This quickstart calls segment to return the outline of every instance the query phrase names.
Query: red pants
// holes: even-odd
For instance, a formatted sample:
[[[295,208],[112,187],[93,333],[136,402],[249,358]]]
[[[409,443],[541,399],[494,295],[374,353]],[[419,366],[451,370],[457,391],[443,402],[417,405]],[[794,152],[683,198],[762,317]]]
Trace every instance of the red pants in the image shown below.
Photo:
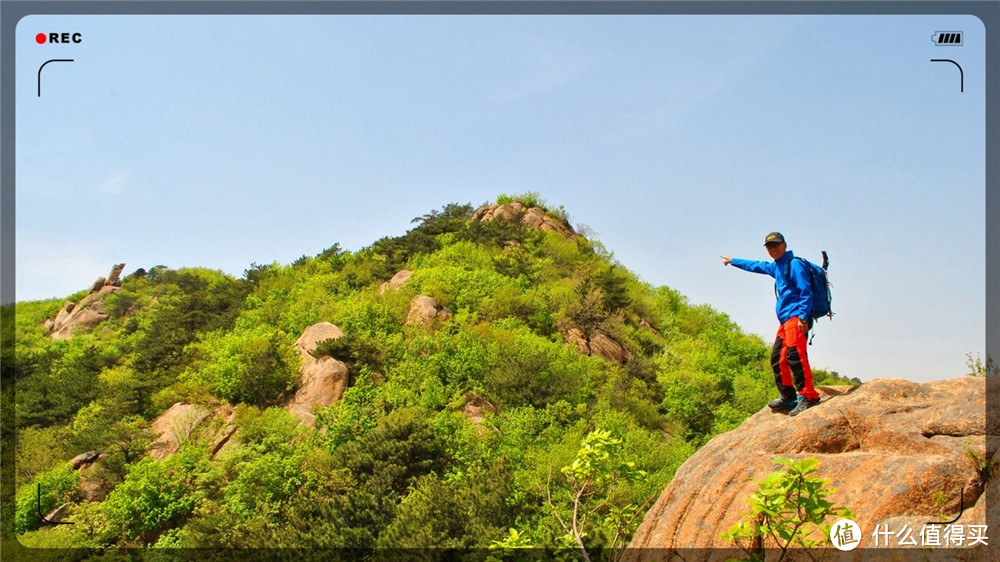
[[[799,322],[795,317],[787,321],[779,327],[771,354],[771,363],[775,378],[775,382],[782,396],[788,399],[795,399],[796,392],[810,400],[814,400],[820,398],[813,386],[812,374],[807,355],[807,333],[802,333],[798,327]]]

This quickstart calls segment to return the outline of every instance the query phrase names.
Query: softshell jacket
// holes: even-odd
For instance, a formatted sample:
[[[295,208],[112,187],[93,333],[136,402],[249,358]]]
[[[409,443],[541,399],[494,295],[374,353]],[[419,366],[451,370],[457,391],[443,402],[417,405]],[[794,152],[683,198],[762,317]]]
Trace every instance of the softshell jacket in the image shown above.
[[[794,256],[791,251],[787,251],[782,257],[775,261],[758,261],[733,258],[730,265],[749,272],[769,275],[775,278],[775,288],[777,296],[776,311],[778,319],[781,324],[794,317],[806,320],[810,317],[812,298],[812,289],[805,265],[794,260]]]

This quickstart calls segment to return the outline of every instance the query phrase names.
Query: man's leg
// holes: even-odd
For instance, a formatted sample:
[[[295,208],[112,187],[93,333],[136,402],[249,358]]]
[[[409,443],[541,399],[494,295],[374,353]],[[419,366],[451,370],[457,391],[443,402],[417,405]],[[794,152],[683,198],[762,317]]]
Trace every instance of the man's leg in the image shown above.
[[[783,333],[783,347],[781,351],[781,366],[784,373],[790,372],[791,376],[785,381],[794,378],[794,385],[799,394],[811,401],[819,400],[819,396],[813,385],[812,374],[807,355],[808,338],[806,333],[801,332],[798,327],[798,321],[793,318],[783,324],[778,334]]]
[[[792,401],[796,399],[796,392],[786,359],[786,347],[784,343],[784,328],[780,327],[776,336],[771,355],[771,364],[774,375],[775,383],[782,397],[787,400]]]

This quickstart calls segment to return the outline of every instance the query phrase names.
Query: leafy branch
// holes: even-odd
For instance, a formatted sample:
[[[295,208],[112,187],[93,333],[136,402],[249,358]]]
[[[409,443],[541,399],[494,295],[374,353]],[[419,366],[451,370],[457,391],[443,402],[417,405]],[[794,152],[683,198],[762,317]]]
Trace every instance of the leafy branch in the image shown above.
[[[811,476],[821,462],[814,458],[806,458],[796,461],[786,458],[777,458],[772,461],[785,467],[767,475],[763,481],[758,481],[760,488],[749,497],[751,512],[744,512],[745,518],[720,535],[725,540],[732,541],[753,560],[765,560],[764,544],[770,542],[777,546],[780,553],[777,561],[785,559],[790,548],[797,546],[802,547],[810,558],[816,559],[808,550],[825,542],[830,532],[830,525],[825,522],[828,517],[850,518],[854,515],[847,507],[838,507],[826,499],[836,489],[827,487],[829,480]],[[816,529],[824,539],[816,540],[810,538]]]
[[[583,438],[577,456],[571,464],[561,468],[569,487],[562,501],[562,511],[557,505],[557,501],[553,500],[551,474],[546,488],[546,499],[556,519],[566,533],[564,540],[578,548],[584,560],[591,560],[584,541],[588,534],[588,530],[596,525],[597,529],[611,539],[607,546],[614,561],[623,549],[638,517],[652,498],[648,499],[640,506],[623,501],[621,493],[626,486],[645,476],[646,472],[636,468],[633,462],[624,460],[619,453],[622,441],[612,437],[611,432],[606,430],[595,430]]]

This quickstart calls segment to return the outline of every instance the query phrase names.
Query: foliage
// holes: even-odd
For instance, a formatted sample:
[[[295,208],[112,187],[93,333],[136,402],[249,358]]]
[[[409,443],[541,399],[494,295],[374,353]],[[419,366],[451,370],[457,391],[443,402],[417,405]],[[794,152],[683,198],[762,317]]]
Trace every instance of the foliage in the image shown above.
[[[749,497],[751,511],[744,514],[746,518],[719,535],[725,540],[733,542],[751,558],[762,559],[766,556],[766,548],[778,548],[778,561],[786,557],[790,548],[797,546],[807,549],[824,544],[829,538],[831,523],[825,523],[830,518],[852,518],[853,514],[847,507],[838,507],[826,499],[835,489],[827,487],[829,480],[812,476],[821,462],[813,458],[804,458],[796,461],[788,458],[775,458],[774,462],[785,467],[767,475],[763,481],[758,481],[760,488]],[[821,538],[814,539],[816,530]]]
[[[16,511],[14,523],[14,531],[19,534],[29,530],[37,529],[40,523],[39,511],[43,516],[58,506],[72,499],[77,489],[80,479],[79,474],[66,463],[38,474],[32,483],[19,488],[16,495]]]
[[[529,228],[517,219],[472,220],[473,206],[452,203],[415,219],[405,235],[386,237],[355,253],[333,244],[314,257],[303,256],[290,265],[251,263],[240,280],[210,269],[152,267],[144,278],[131,276],[103,303],[110,316],[96,330],[54,342],[42,323],[58,314],[64,299],[17,303],[13,322],[3,322],[15,345],[2,348],[4,397],[16,389],[15,416],[4,419],[18,428],[15,469],[18,494],[38,481],[55,478],[74,454],[95,449],[105,456],[82,476],[87,488],[99,487],[104,501],[82,501],[72,483],[60,481],[46,502],[69,501],[72,525],[45,535],[23,524],[21,537],[35,545],[178,548],[315,548],[532,547],[615,552],[631,535],[648,499],[661,491],[680,464],[713,435],[729,430],[763,407],[774,391],[766,344],[706,305],[693,306],[676,290],[644,284],[597,241]],[[348,387],[339,402],[315,410],[315,431],[283,409],[299,378],[300,356],[293,343],[308,327],[323,320],[336,324],[347,335],[320,343],[312,355],[333,357],[348,365]],[[213,413],[198,428],[184,433],[179,451],[158,460],[148,454],[155,443],[151,420],[179,402],[201,405]],[[583,354],[567,340],[571,329],[613,339],[628,353],[622,364]],[[406,324],[410,303],[417,294],[431,295],[452,313],[429,326]],[[498,203],[521,201],[565,220],[565,211],[551,208],[535,193],[500,196]],[[401,269],[413,271],[408,283],[393,290],[379,292],[379,286]],[[224,448],[210,456],[221,430],[230,423],[237,428]],[[9,511],[28,513],[26,497]]]
[[[547,212],[565,220],[566,218],[566,210],[561,206],[556,209],[551,209],[545,200],[542,199],[538,193],[529,191],[524,193],[502,194],[497,197],[496,202],[497,205],[502,205],[514,202],[519,202],[527,207],[537,207]]]
[[[559,523],[565,532],[564,543],[576,545],[584,559],[591,560],[584,539],[595,534],[594,541],[611,551],[611,559],[616,559],[633,533],[648,500],[640,505],[631,502],[632,498],[625,494],[625,484],[641,479],[647,475],[645,471],[637,469],[634,462],[626,459],[622,454],[622,440],[613,437],[609,430],[594,430],[584,437],[576,457],[570,464],[560,469],[568,485],[568,493],[562,498],[553,499],[551,488],[547,489],[547,501]]]
[[[206,452],[198,447],[182,447],[179,452],[160,461],[147,456],[132,466],[124,482],[114,489],[101,506],[100,512],[105,522],[100,533],[107,537],[115,537],[127,544],[132,544],[139,540],[148,541],[192,513],[210,491],[204,485],[210,470]]]
[[[205,357],[196,369],[187,373],[186,377],[203,381],[214,394],[232,403],[245,403],[262,407],[275,404],[292,389],[300,359],[288,340],[287,334],[264,325],[251,326],[241,323],[232,331],[216,333],[194,347]]]
[[[51,469],[64,462],[70,452],[66,447],[67,432],[64,428],[55,426],[44,428],[27,427],[17,433],[16,448],[16,484],[18,488],[33,481],[38,473]]]
[[[367,372],[362,374],[353,386],[347,389],[342,399],[329,407],[318,410],[316,414],[316,425],[328,447],[333,450],[345,443],[357,440],[376,426],[376,420],[384,414],[384,408],[378,399],[377,389],[370,381],[371,375]]]
[[[969,375],[977,377],[994,376],[1000,373],[1000,365],[996,364],[991,356],[987,354],[985,363],[978,354],[973,358],[971,353],[966,353],[966,364],[970,371]]]

